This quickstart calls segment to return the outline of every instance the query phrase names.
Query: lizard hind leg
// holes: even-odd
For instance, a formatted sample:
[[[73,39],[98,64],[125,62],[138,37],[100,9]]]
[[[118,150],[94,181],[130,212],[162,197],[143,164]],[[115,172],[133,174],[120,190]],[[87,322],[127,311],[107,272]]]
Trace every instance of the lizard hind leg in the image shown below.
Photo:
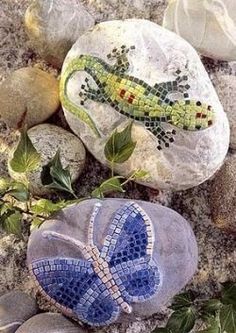
[[[164,148],[168,148],[172,142],[173,143],[175,141],[174,139],[174,134],[175,136],[176,132],[175,130],[169,131],[164,130],[159,123],[157,126],[149,128],[146,128],[158,139],[158,143],[159,143],[157,147],[158,150],[162,150]]]
[[[117,62],[113,65],[113,69],[118,72],[120,73],[124,73],[129,70],[130,64],[127,55],[130,51],[135,49],[135,46],[127,47],[124,45],[123,45],[119,48],[114,48],[107,56],[107,58],[111,60],[115,59],[116,61]]]

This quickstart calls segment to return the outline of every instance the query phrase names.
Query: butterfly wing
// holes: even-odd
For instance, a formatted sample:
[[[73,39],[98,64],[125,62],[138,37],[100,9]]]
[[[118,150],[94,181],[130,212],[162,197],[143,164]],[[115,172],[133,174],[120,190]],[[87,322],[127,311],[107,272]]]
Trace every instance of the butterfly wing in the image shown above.
[[[147,263],[150,259],[153,251],[154,235],[152,228],[152,223],[150,219],[138,204],[133,202],[128,202],[117,211],[111,224],[101,252],[101,257],[105,259],[109,263],[111,267],[119,265],[123,263],[143,258]]]
[[[120,309],[111,297],[106,287],[98,276],[94,272],[91,262],[85,260],[52,258],[53,259],[47,259],[37,260],[32,263],[30,269],[42,293],[46,297],[55,305],[68,314],[74,316],[91,325],[98,326],[109,324],[114,321],[115,321],[119,314]]]
[[[100,255],[108,262],[114,279],[123,297],[128,303],[145,301],[153,296],[159,288],[161,281],[160,273],[157,265],[152,262],[151,256],[153,251],[154,237],[154,233],[152,227],[152,222],[148,216],[137,203],[129,202],[120,208],[115,215],[109,230]]]

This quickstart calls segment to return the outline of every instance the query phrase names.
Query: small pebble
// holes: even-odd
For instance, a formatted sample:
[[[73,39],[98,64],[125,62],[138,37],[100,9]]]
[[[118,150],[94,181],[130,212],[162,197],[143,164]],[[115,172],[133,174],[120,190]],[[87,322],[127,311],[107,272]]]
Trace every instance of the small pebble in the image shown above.
[[[59,314],[53,313],[42,313],[44,314],[39,314],[33,317],[23,324],[16,332],[17,333],[85,333],[86,331],[80,327],[75,323],[67,319],[63,316]]]
[[[40,195],[46,194],[51,192],[48,188],[42,185],[41,177],[41,173],[43,169],[43,166],[47,165],[49,161],[53,158],[59,149],[63,168],[66,168],[68,165],[72,177],[72,181],[74,181],[78,178],[82,171],[84,166],[85,161],[86,153],[85,149],[80,139],[71,133],[57,126],[49,124],[42,124],[34,127],[29,130],[28,134],[32,142],[36,149],[41,155],[41,164],[39,170],[32,172],[28,175],[30,182],[30,187],[33,194]],[[21,180],[21,174],[13,172],[9,164],[9,172],[12,177],[17,180]],[[10,155],[10,159],[11,159],[13,151]]]
[[[59,105],[58,81],[51,75],[39,69],[29,67],[27,68],[22,68],[10,74],[10,76],[4,80],[0,87],[0,97],[1,103],[0,116],[0,120],[6,123],[10,127],[16,128],[21,127],[24,122],[29,128],[44,121],[52,115],[57,109]]]
[[[232,155],[228,157],[225,163],[219,171],[215,176],[211,184],[210,197],[211,210],[213,222],[220,228],[226,231],[231,232],[236,234],[236,155]]]
[[[35,300],[26,294],[20,291],[12,291],[0,297],[0,333],[12,333],[16,332],[17,328],[21,325],[27,320],[33,316],[37,313],[37,305]]]
[[[34,49],[48,62],[57,67],[61,67],[62,64],[67,53],[77,38],[92,27],[95,23],[93,18],[84,8],[79,2],[78,0],[70,0],[69,3],[65,0],[50,0],[46,1],[42,0],[34,0],[25,13],[25,25],[27,34]]]

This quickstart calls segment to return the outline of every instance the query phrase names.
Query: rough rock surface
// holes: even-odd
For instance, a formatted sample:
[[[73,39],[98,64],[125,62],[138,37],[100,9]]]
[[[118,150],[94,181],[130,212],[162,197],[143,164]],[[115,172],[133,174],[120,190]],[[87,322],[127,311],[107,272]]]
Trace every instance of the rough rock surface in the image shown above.
[[[26,294],[20,291],[13,291],[0,297],[0,331],[4,333],[14,333],[20,325],[21,325],[27,320],[36,314],[38,309],[37,305],[35,300]]]
[[[160,205],[139,201],[133,201],[141,207],[151,220],[152,228],[152,236],[155,239],[150,264],[157,265],[160,276],[159,288],[152,298],[140,303],[130,303],[134,311],[129,315],[122,312],[118,318],[118,322],[123,322],[137,320],[141,317],[147,317],[159,311],[168,301],[172,297],[180,291],[193,275],[197,267],[198,253],[194,235],[187,221],[174,211]],[[115,212],[127,204],[132,204],[130,200],[114,199],[95,200],[87,200],[63,210],[57,215],[45,222],[40,229],[34,231],[30,236],[27,257],[29,267],[34,264],[34,260],[59,258],[76,259],[85,259],[81,254],[80,249],[71,244],[49,237],[50,241],[44,236],[45,232],[53,231],[77,240],[86,245],[92,245],[88,240],[89,228],[89,221],[93,211],[94,205],[99,203],[101,207],[94,223],[93,241],[100,249],[103,246],[105,239],[109,232],[109,227],[113,220]],[[135,246],[141,251],[139,247],[141,241],[141,237]],[[125,261],[128,254],[126,253],[121,259]],[[131,247],[131,241],[128,237],[124,242],[129,242]],[[135,238],[139,234],[134,234]],[[67,288],[66,283],[63,288]],[[113,242],[115,238],[113,234],[113,238]]]
[[[83,7],[78,0],[70,0],[69,6],[67,1],[63,0],[52,0],[48,1],[40,0],[34,0],[28,8],[25,14],[25,24],[27,33],[34,49],[46,60],[50,63],[60,68],[68,51],[76,40],[80,36],[94,25],[94,19]]]
[[[219,227],[227,231],[236,233],[236,155],[230,155],[222,167],[217,173],[211,184],[210,196],[210,200],[212,215],[213,222]]]
[[[32,193],[39,195],[50,193],[49,189],[42,185],[41,175],[42,175],[43,168],[55,155],[58,150],[59,150],[63,168],[65,168],[69,166],[72,178],[72,181],[74,181],[78,178],[82,171],[84,166],[86,155],[85,149],[80,139],[71,133],[65,130],[60,127],[50,124],[40,124],[28,130],[28,134],[33,144],[36,149],[41,155],[41,159],[40,166],[39,170],[34,171],[29,174],[30,185]],[[21,178],[21,173],[15,173],[11,168],[9,163],[9,172],[13,178],[20,180]],[[14,148],[9,155],[10,160],[11,159]]]
[[[235,35],[236,27],[236,5],[234,0],[219,0],[215,1],[189,0],[171,0],[166,10],[164,17],[163,26],[175,32],[187,40],[203,55],[217,59],[229,61],[236,61],[236,39]]]
[[[66,318],[60,314],[52,313],[43,313],[35,316],[34,316],[24,323],[16,332],[17,333],[85,333],[88,331],[84,328],[82,328],[70,321]]]
[[[132,136],[137,145],[130,159],[123,164],[115,165],[116,171],[120,174],[127,176],[134,170],[140,168],[148,171],[149,175],[143,183],[154,188],[161,189],[181,190],[195,186],[211,177],[220,166],[228,150],[229,138],[229,132],[228,121],[208,76],[195,50],[183,39],[157,25],[145,20],[131,20],[121,21],[117,20],[102,23],[98,25],[91,31],[79,38],[66,57],[61,76],[67,76],[67,67],[73,59],[82,55],[87,54],[98,57],[110,65],[115,64],[115,59],[111,60],[106,57],[115,47],[119,48],[123,45],[136,47],[128,52],[128,58],[130,65],[127,74],[142,80],[152,87],[157,83],[177,80],[176,71],[181,70],[180,76],[188,78],[181,84],[191,89],[176,93],[168,89],[168,100],[189,100],[196,104],[212,106],[214,117],[207,115],[204,119],[212,120],[213,125],[199,130],[188,130],[162,122],[161,127],[165,132],[176,130],[175,142],[170,142],[168,149],[162,141],[162,150],[158,150],[159,143],[157,137],[144,127],[143,121],[135,122],[132,129]],[[92,89],[99,89],[89,74],[78,70],[68,81],[67,91],[69,100],[78,107],[83,108],[94,122],[101,136],[97,137],[88,125],[70,111],[66,101],[63,106],[66,118],[71,128],[82,140],[93,155],[102,163],[106,163],[104,152],[104,145],[115,128],[121,129],[127,125],[128,117],[119,113],[115,108],[106,101],[108,97],[116,101],[128,99],[128,95],[122,99],[116,95],[119,87],[121,94],[127,90],[132,96],[138,95],[141,100],[144,93],[133,92],[121,82],[120,86],[105,97],[105,101],[94,100],[88,96],[83,105],[80,105],[83,92],[82,88],[86,77]],[[191,115],[186,115],[182,108],[177,115],[182,114],[179,124],[183,120],[187,128],[194,122],[195,118],[190,121],[193,114],[197,113],[196,117],[201,117],[201,108],[196,110],[191,106]],[[165,119],[166,111],[162,111],[156,115]],[[111,80],[106,82],[107,86],[118,85]],[[131,105],[128,112],[135,112]],[[97,43],[102,37],[103,43]],[[188,91],[189,99],[184,95]],[[148,96],[149,104],[152,97]],[[172,105],[175,109],[177,102]],[[152,123],[151,119],[146,123]],[[133,104],[137,103],[135,98]]]
[[[37,68],[32,68],[22,68],[12,73],[1,83],[0,90],[1,109],[0,112],[0,120],[5,122],[9,127],[16,128],[20,128],[23,124],[27,124],[28,127],[31,127],[46,120],[56,111],[59,106],[59,99],[58,82],[56,78],[49,74]]]
[[[230,126],[230,148],[235,149],[236,149],[236,77],[231,75],[226,75],[216,74],[213,78],[213,83],[220,100],[229,120]]]
[[[235,238],[230,235],[224,233],[212,223],[210,211],[209,197],[210,187],[208,181],[200,186],[186,191],[176,193],[173,195],[169,192],[159,192],[137,184],[131,183],[126,186],[127,193],[117,193],[115,196],[161,203],[176,210],[189,221],[196,235],[199,249],[199,265],[198,270],[188,287],[205,297],[210,297],[216,295],[220,288],[220,283],[229,280],[236,281],[235,249]],[[0,6],[0,32],[1,36],[0,43],[0,81],[14,70],[27,66],[35,65],[54,74],[56,73],[54,69],[48,66],[28,48],[26,35],[23,24],[23,19],[26,8],[30,5],[30,0],[2,0]],[[24,240],[19,240],[12,236],[7,236],[1,232],[0,250],[0,290],[5,292],[17,288],[29,292],[36,297],[41,308],[45,310],[52,309],[49,304],[37,294],[31,278],[29,276],[25,261],[28,229],[24,232]],[[135,17],[151,19],[157,23],[162,24],[163,11],[167,5],[167,1],[143,0],[144,5],[144,14],[137,11],[137,6],[142,2],[134,0],[130,0],[131,6],[127,6],[127,1],[102,0],[84,0],[83,3],[91,13],[96,15],[96,19],[100,21],[115,18],[122,18]],[[109,170],[98,162],[89,154],[84,171],[76,185],[78,195],[84,196],[110,176]],[[161,312],[145,320],[117,325],[102,329],[98,333],[150,333],[158,325],[163,326],[168,311],[164,307]],[[213,73],[220,71],[225,74],[236,75],[235,63],[218,62],[205,58],[204,65],[211,77]]]

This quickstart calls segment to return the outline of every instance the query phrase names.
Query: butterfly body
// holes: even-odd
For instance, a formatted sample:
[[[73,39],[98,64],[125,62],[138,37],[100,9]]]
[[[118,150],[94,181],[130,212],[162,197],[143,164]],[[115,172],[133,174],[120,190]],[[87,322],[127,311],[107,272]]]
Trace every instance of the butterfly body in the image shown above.
[[[130,202],[118,210],[109,228],[108,233],[101,248],[93,242],[94,226],[94,221],[101,207],[96,205],[90,220],[88,238],[88,245],[68,236],[59,234],[53,231],[44,231],[44,237],[55,239],[74,244],[79,248],[84,259],[66,258],[55,258],[35,260],[32,264],[31,271],[42,292],[66,313],[88,324],[95,326],[106,325],[115,322],[122,311],[128,314],[132,312],[132,303],[144,302],[154,296],[159,288],[161,281],[160,271],[152,258],[154,240],[151,222],[145,212],[135,203]]]

